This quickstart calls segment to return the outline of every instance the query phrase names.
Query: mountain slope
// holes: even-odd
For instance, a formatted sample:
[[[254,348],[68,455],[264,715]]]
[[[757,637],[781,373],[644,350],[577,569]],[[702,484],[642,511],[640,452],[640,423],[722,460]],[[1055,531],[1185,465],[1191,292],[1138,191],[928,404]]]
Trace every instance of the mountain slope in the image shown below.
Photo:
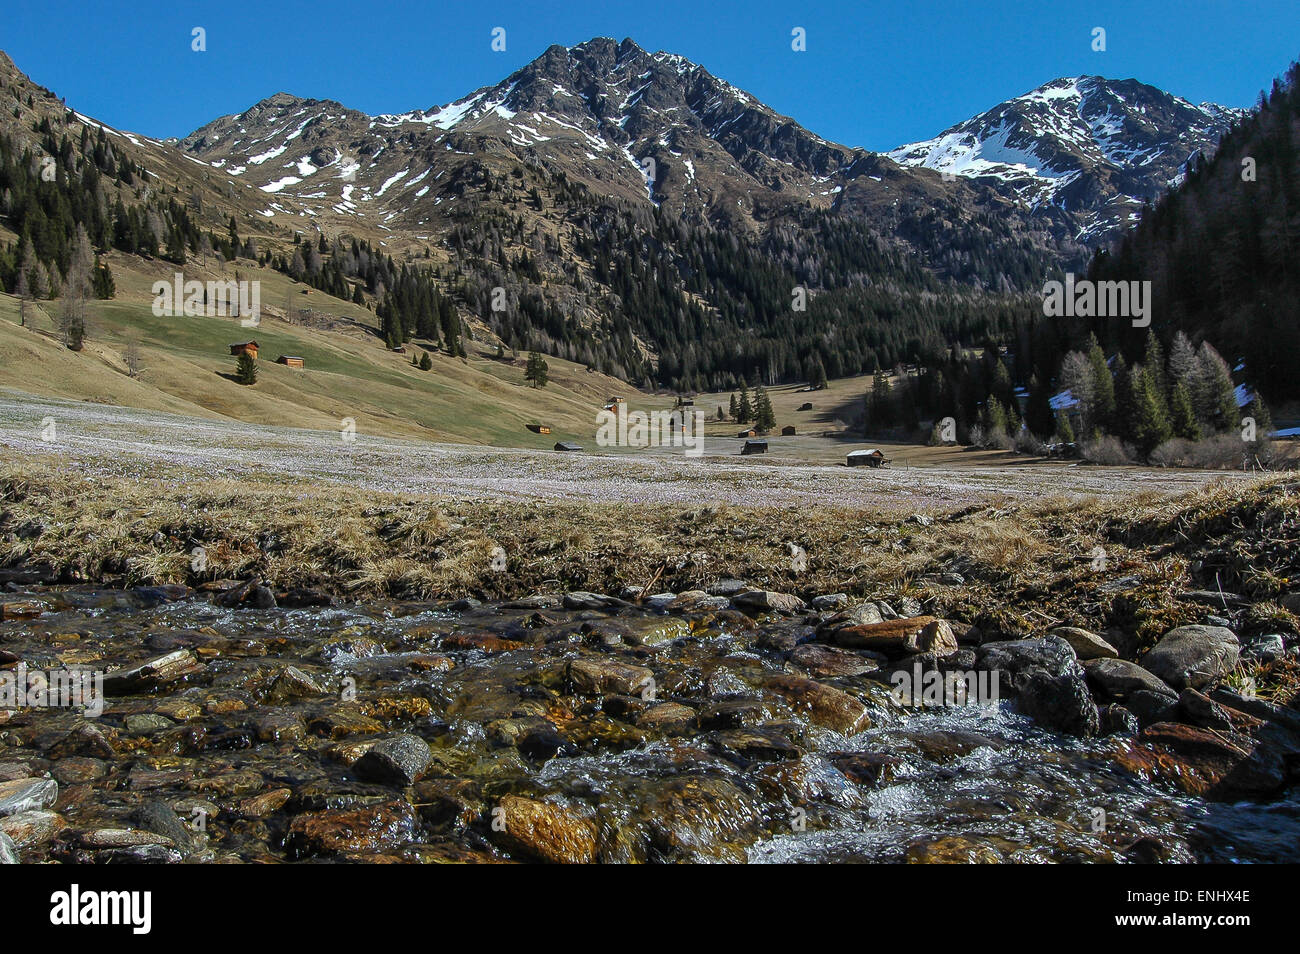
[[[1098,256],[1090,273],[1096,279],[1152,282],[1153,326],[1166,339],[1180,329],[1194,340],[1209,339],[1272,402],[1300,400],[1300,66],[1293,64],[1255,111],[1223,139],[1215,156],[1191,163],[1184,181],[1106,252]]]
[[[37,117],[18,109],[16,131],[48,152],[61,151],[76,176],[90,161],[84,129],[92,128],[137,163],[145,180],[132,186],[118,175],[109,187],[129,203],[152,203],[126,227],[142,240],[117,243],[124,214],[86,200],[93,244],[154,257],[163,246],[170,264],[202,261],[204,245],[292,276],[375,312],[383,339],[394,344],[414,339],[455,352],[458,336],[554,355],[633,382],[690,390],[863,373],[938,356],[953,346],[981,347],[1034,317],[1033,296],[1058,269],[1082,270],[1090,250],[1077,240],[1080,213],[1057,201],[1033,203],[996,177],[954,177],[828,142],[679,55],[646,52],[632,42],[598,38],[570,48],[555,46],[499,83],[442,107],[372,117],[335,102],[277,94],[238,114],[211,122],[179,141],[157,142],[107,129],[51,103],[37,109],[49,131],[33,137]],[[12,290],[19,256],[0,250],[0,281]],[[187,196],[196,200],[208,235],[186,220]],[[44,187],[27,179],[22,189],[37,196]],[[48,253],[65,270],[66,248]],[[224,239],[228,217],[240,231]]]
[[[1079,239],[1093,243],[1111,238],[1133,219],[1144,202],[1152,202],[1170,185],[1180,180],[1185,161],[1200,153],[1212,153],[1220,138],[1245,112],[1207,103],[1200,106],[1134,80],[1110,80],[1095,76],[1057,79],[959,124],[926,141],[902,146],[887,155],[901,164],[967,177],[998,186],[1033,206],[1056,205],[1077,217]]]

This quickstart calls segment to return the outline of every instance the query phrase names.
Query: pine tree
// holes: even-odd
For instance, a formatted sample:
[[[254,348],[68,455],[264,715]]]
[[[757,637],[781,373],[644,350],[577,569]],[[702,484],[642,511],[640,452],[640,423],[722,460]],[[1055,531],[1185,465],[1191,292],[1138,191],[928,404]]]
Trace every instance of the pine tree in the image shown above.
[[[1171,426],[1174,436],[1191,441],[1200,440],[1201,433],[1187,384],[1180,380],[1173,387],[1169,403]]]
[[[1103,351],[1093,335],[1091,339],[1088,355],[1089,362],[1092,368],[1094,385],[1095,425],[1104,430],[1113,429],[1116,410],[1115,401],[1114,380]]]
[[[746,386],[742,379],[741,390],[741,395],[738,409],[737,420],[742,424],[747,424],[753,421],[754,417],[754,409],[751,403],[747,386]]]
[[[432,370],[432,362],[428,352],[423,352],[420,358],[419,364],[420,370],[427,371]]]
[[[114,279],[108,265],[101,262],[97,254],[95,260],[93,284],[95,298],[102,300],[114,299],[116,291]]]
[[[240,354],[237,360],[235,375],[237,383],[244,385],[252,385],[256,383],[258,375],[257,363],[247,351]]]
[[[1135,366],[1129,377],[1133,406],[1132,438],[1134,444],[1143,456],[1147,456],[1159,445],[1170,439],[1173,433],[1164,404],[1153,377],[1142,372],[1141,366]]]
[[[997,434],[1006,435],[1010,433],[1007,413],[1002,404],[996,397],[990,395],[986,400],[982,423],[986,432],[990,436]]]
[[[729,415],[732,420],[738,420],[738,404],[736,396],[733,392],[730,396],[729,407]]]
[[[767,431],[775,426],[775,420],[774,411],[769,398],[765,390],[760,385],[756,391],[755,424],[757,429],[761,431]]]
[[[1199,364],[1198,390],[1193,392],[1194,401],[1198,403],[1198,415],[1206,429],[1211,433],[1220,431],[1236,429],[1239,425],[1239,412],[1235,390],[1227,364],[1213,347],[1207,341],[1202,343],[1197,355]]]
[[[537,352],[531,352],[527,364],[525,374],[525,380],[531,383],[534,388],[545,387],[548,382],[548,364]]]

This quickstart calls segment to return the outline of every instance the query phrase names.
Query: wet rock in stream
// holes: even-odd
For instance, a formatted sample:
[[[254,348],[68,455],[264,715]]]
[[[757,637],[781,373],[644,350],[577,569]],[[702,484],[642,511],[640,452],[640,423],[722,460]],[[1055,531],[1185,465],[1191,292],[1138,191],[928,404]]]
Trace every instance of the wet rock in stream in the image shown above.
[[[93,667],[105,673],[103,713],[75,707],[6,709],[0,731],[0,860],[85,862],[476,861],[576,862],[797,860],[898,862],[1120,860],[1151,855],[1168,859],[1223,852],[1224,839],[1198,835],[1207,806],[1226,798],[1287,799],[1300,768],[1300,714],[1227,692],[1199,674],[1222,671],[1221,634],[1178,650],[1164,677],[1116,654],[1120,642],[1063,627],[1029,639],[989,640],[970,625],[924,613],[917,602],[780,592],[732,580],[660,594],[549,593],[507,602],[352,604],[246,579],[198,589],[151,587],[128,591],[29,583],[8,602],[37,608],[0,623],[4,651],[24,660]],[[894,691],[895,679],[995,674],[1000,697],[908,703]],[[1242,832],[1231,848],[1244,860],[1268,860],[1281,852],[1276,839]],[[1123,839],[1092,833],[1077,806],[1102,805]],[[1233,820],[1216,813],[1216,833]]]

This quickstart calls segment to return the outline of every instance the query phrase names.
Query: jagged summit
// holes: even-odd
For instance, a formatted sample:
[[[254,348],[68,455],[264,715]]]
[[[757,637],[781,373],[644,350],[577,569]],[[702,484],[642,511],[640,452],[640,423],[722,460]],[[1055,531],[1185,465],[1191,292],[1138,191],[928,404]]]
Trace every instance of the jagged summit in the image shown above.
[[[1116,80],[1086,75],[1056,79],[996,106],[925,141],[901,146],[888,155],[901,164],[969,177],[1003,187],[1034,206],[1051,202],[1080,217],[1081,235],[1084,239],[1108,234],[1129,221],[1144,202],[1154,200],[1179,174],[1183,163],[1197,151],[1212,151],[1221,135],[1243,112],[1211,104],[1198,105],[1133,79]]]

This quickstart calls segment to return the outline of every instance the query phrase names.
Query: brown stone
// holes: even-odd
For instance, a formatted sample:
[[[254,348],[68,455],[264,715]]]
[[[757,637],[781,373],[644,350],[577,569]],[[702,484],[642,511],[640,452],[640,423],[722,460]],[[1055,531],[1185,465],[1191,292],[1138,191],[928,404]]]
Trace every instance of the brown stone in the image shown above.
[[[306,813],[295,817],[290,825],[286,846],[293,857],[356,851],[371,851],[395,846],[409,840],[414,832],[415,818],[411,805],[402,798],[355,807]]]
[[[1230,732],[1222,732],[1176,723],[1162,722],[1147,727],[1136,740],[1120,750],[1116,758],[1121,766],[1145,777],[1156,777],[1173,784],[1189,794],[1215,799],[1267,794],[1281,789],[1286,777],[1283,759],[1277,752],[1250,737]]]
[[[477,649],[491,654],[525,648],[530,644],[485,634],[453,634],[443,637],[441,644],[442,649]]]
[[[274,813],[284,806],[292,795],[291,789],[286,788],[275,789],[244,799],[237,804],[236,810],[237,814],[249,818],[260,818]]]
[[[843,691],[807,678],[791,675],[774,675],[765,682],[767,688],[781,696],[795,709],[805,714],[813,722],[847,735],[855,734],[870,727],[871,721],[867,708],[861,701]]]
[[[588,695],[616,694],[627,695],[638,693],[647,684],[645,680],[654,678],[652,670],[611,660],[599,659],[580,659],[571,661],[568,667],[568,676],[579,694]]]
[[[0,605],[0,619],[7,620],[24,620],[38,618],[44,611],[45,607],[39,603],[31,602],[12,602]]]
[[[590,863],[595,860],[597,851],[597,829],[591,821],[562,806],[518,796],[504,796],[499,803],[504,830],[499,833],[505,845],[538,860],[554,863]]]
[[[31,848],[47,843],[66,827],[66,823],[60,815],[54,812],[42,810],[26,812],[0,819],[0,831],[9,836],[19,849]]]
[[[838,628],[832,634],[833,641],[842,646],[870,649],[893,655],[931,653],[941,657],[955,654],[959,648],[953,630],[946,621],[928,615]]]

